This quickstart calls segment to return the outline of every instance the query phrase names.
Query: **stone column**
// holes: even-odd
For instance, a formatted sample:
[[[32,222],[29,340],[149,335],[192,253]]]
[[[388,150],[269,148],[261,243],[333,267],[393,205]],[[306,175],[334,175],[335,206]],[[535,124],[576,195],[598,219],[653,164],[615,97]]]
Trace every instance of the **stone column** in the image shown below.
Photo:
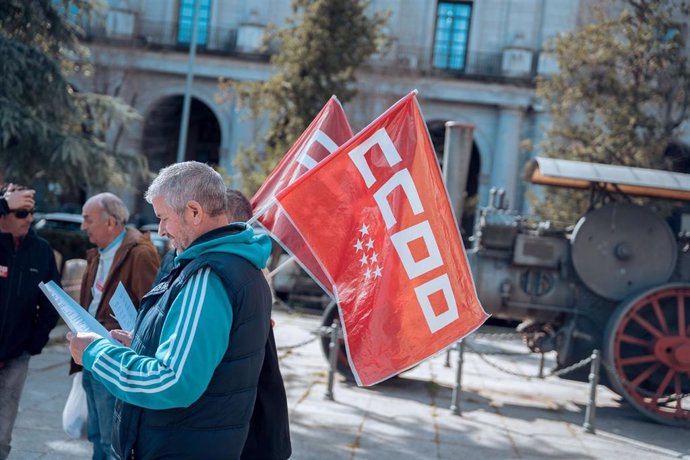
[[[443,163],[443,177],[456,218],[460,224],[462,218],[464,201],[472,150],[474,125],[460,123],[453,121],[449,121],[445,123],[445,137]]]
[[[500,108],[497,129],[496,144],[492,163],[491,186],[505,189],[507,201],[509,208],[514,208],[516,204],[517,183],[521,173],[519,161],[520,154],[519,149],[522,122],[524,115],[524,110],[518,107],[506,106]]]

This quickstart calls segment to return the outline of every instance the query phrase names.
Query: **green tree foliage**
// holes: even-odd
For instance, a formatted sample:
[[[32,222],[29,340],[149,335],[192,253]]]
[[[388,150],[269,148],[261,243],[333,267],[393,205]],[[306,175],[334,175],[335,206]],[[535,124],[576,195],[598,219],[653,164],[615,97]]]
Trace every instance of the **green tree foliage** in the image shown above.
[[[383,31],[388,15],[381,13],[367,15],[366,11],[371,3],[367,0],[292,0],[293,14],[288,20],[286,27],[276,32],[270,39],[279,43],[280,51],[272,56],[271,63],[277,71],[266,82],[248,82],[231,85],[237,92],[242,103],[248,107],[255,118],[267,113],[270,126],[260,148],[256,146],[246,147],[240,151],[235,164],[242,177],[243,189],[251,196],[328,100],[334,93],[343,104],[353,98],[356,93],[354,86],[356,70],[371,56],[386,45],[386,38]],[[230,90],[229,86],[221,84],[221,90],[227,95]]]
[[[0,179],[9,180],[28,184],[37,178],[69,190],[92,186],[101,187],[125,184],[128,180],[127,171],[134,166],[137,172],[148,171],[140,157],[119,154],[108,147],[104,139],[112,121],[124,121],[137,117],[133,109],[118,99],[105,95],[77,91],[67,79],[79,71],[88,77],[91,69],[85,64],[88,52],[80,45],[78,24],[85,18],[98,13],[99,3],[92,0],[66,0],[59,2],[47,0],[3,0],[0,4],[0,113]]]
[[[617,2],[606,2],[607,11],[599,8],[594,22],[555,39],[555,49],[560,67],[560,73],[538,81],[537,91],[553,117],[543,147],[545,156],[611,164],[666,169],[673,167],[665,153],[669,144],[677,140],[681,124],[688,119],[688,105],[690,101],[690,70],[685,38],[688,11],[683,2],[668,0],[624,0]],[[560,189],[549,189],[537,211],[544,216],[562,222],[572,222],[587,208],[587,198],[581,193]],[[619,15],[606,15],[616,9]]]

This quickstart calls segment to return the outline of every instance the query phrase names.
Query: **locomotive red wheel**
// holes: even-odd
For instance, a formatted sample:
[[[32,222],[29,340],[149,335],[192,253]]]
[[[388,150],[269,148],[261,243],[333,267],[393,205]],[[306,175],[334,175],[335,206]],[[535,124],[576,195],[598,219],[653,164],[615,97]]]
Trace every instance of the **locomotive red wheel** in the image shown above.
[[[662,423],[690,427],[690,284],[667,284],[647,291],[629,302],[620,305],[609,320],[605,341],[605,357],[609,376],[615,390],[624,397],[638,410],[652,419]]]

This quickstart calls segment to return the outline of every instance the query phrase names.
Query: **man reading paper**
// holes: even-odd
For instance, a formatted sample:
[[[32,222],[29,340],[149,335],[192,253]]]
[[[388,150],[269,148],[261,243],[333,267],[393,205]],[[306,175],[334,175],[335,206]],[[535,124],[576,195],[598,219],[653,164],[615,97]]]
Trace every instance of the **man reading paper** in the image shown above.
[[[86,231],[90,241],[98,247],[87,252],[87,267],[81,284],[80,304],[108,330],[120,328],[110,305],[110,300],[116,292],[117,287],[121,283],[136,305],[151,287],[159,266],[159,257],[149,237],[133,228],[126,228],[130,213],[120,198],[111,193],[100,193],[87,200],[83,207],[82,213],[84,220],[81,228]],[[88,415],[87,420],[87,437],[93,445],[93,460],[110,458],[110,448],[115,397],[88,371],[83,373],[82,379],[87,398]],[[79,369],[73,365],[71,370],[75,371]]]
[[[220,175],[211,168],[198,162],[182,162],[163,168],[145,194],[160,220],[159,233],[168,236],[178,252],[170,272],[142,299],[130,348],[114,345],[94,334],[79,334],[70,337],[70,350],[76,361],[81,363],[118,398],[113,433],[113,454],[120,459],[187,458],[222,459],[239,459],[247,437],[270,332],[271,293],[261,271],[270,252],[271,244],[269,237],[254,235],[252,228],[244,223],[229,224],[226,212],[226,188]],[[274,419],[267,419],[266,424],[276,423]]]

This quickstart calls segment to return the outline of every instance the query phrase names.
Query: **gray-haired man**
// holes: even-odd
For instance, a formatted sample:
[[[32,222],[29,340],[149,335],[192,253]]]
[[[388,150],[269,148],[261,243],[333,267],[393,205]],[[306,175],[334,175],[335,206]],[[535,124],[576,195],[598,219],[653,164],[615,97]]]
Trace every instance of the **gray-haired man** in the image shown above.
[[[169,274],[142,299],[131,346],[117,346],[93,334],[70,335],[72,356],[118,397],[113,435],[113,449],[117,458],[129,459],[176,458],[231,459],[239,458],[247,436],[270,328],[271,293],[261,271],[269,254],[271,243],[267,236],[255,236],[251,228],[242,223],[229,225],[226,213],[226,188],[219,174],[199,162],[183,162],[164,168],[148,189],[146,196],[160,220],[159,234],[168,236],[179,253]]]
[[[87,252],[87,267],[82,282],[80,298],[81,305],[102,324],[109,330],[121,328],[114,318],[109,302],[121,281],[134,304],[138,305],[140,300],[151,288],[160,263],[158,254],[148,236],[133,228],[125,228],[130,213],[120,198],[111,193],[101,193],[90,198],[83,206],[82,213],[84,220],[81,228],[86,231],[90,241],[98,247]],[[87,437],[93,444],[93,460],[110,458],[113,418],[115,398],[88,370],[82,376],[83,384],[87,397],[88,416],[87,421]],[[73,364],[72,371],[77,371],[78,367]]]

